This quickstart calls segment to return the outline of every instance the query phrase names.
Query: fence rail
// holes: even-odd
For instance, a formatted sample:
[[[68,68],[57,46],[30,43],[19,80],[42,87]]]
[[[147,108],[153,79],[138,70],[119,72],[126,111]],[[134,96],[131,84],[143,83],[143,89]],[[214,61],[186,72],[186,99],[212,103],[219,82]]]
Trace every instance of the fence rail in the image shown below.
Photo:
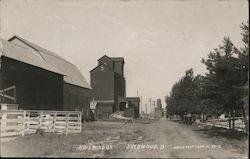
[[[212,126],[224,128],[229,129],[229,125],[228,124],[229,118],[224,118],[226,119],[211,119],[206,121],[208,122],[204,123],[204,124]],[[241,131],[245,132],[246,130],[245,125],[243,119],[244,121],[244,117],[235,117],[235,130],[240,131]],[[231,119],[232,121],[234,120],[232,119]]]
[[[40,129],[45,132],[62,133],[68,134],[69,133],[77,133],[81,132],[81,115],[82,115],[80,111],[47,111],[27,110],[2,110],[0,111],[1,121],[1,126],[0,133],[1,137],[19,136],[23,136],[26,134],[35,133],[39,129]]]
[[[222,119],[217,118],[215,119],[211,119],[207,120],[208,122],[219,121],[228,121],[229,119],[230,118],[226,118]],[[239,119],[243,120],[245,118],[243,117],[235,117],[234,119],[237,120]],[[233,119],[234,118],[231,118],[232,121]]]

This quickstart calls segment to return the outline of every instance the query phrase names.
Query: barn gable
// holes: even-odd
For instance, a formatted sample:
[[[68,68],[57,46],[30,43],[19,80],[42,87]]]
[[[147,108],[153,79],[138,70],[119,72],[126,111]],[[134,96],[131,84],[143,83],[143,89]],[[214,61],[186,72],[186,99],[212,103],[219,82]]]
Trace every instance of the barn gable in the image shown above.
[[[45,62],[53,66],[65,74],[64,79],[65,82],[69,84],[75,85],[81,87],[89,89],[91,89],[90,85],[88,83],[76,66],[69,62],[65,60],[55,53],[52,52],[41,47],[26,40],[22,38],[17,36],[13,36],[13,37],[9,39],[9,42],[20,46],[34,53],[41,55],[41,56]]]
[[[5,40],[1,39],[1,47],[0,56],[2,56],[10,58],[15,60],[20,61],[27,64],[37,67],[59,74],[65,75],[65,73],[49,63],[48,63],[38,54],[37,54],[26,48],[9,42]]]

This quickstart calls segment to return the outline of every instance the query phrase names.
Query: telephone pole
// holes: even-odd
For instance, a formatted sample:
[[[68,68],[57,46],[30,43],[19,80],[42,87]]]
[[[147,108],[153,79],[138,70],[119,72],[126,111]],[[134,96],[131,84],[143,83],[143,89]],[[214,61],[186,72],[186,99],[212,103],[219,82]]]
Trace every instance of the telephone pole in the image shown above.
[[[141,95],[140,104],[140,111],[142,114],[142,103],[143,105],[142,101],[142,97]]]
[[[149,98],[150,108],[150,114],[152,110],[151,105],[151,98]]]

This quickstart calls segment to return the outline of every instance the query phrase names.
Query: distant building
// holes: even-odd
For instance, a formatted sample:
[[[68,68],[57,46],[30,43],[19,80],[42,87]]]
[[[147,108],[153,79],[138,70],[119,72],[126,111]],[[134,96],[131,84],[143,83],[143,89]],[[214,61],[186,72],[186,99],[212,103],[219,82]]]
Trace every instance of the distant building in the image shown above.
[[[140,98],[138,97],[128,97],[126,98],[128,102],[128,107],[126,111],[124,112],[124,116],[129,117],[138,118],[139,116],[140,100]]]
[[[155,109],[155,117],[163,117],[164,115],[164,109],[162,107],[161,99],[157,99],[157,104],[155,105],[157,105]]]
[[[95,112],[97,120],[98,119],[106,119],[110,117],[110,115],[116,111],[124,111],[128,109],[129,107],[129,101],[126,97],[126,81],[124,75],[124,58],[122,57],[109,57],[105,55],[99,59],[98,62],[98,66],[93,69],[90,71],[91,75],[91,87],[93,88],[92,95],[92,96],[97,103]],[[134,102],[133,99],[132,102]]]
[[[62,58],[58,55],[24,39],[18,36],[14,36],[7,41],[1,39],[2,49],[0,52],[0,90],[3,90],[7,88],[14,87],[15,100],[12,100],[12,97],[1,94],[0,102],[5,103],[17,103],[22,110],[52,110],[83,111],[83,118],[87,118],[89,108],[91,87],[90,86],[76,66]]]
[[[150,98],[145,98],[144,101],[144,108],[143,109],[145,114],[149,114],[153,115],[155,110],[153,109],[155,109],[156,101],[154,99]]]
[[[162,106],[161,99],[157,99],[157,108],[162,109]]]

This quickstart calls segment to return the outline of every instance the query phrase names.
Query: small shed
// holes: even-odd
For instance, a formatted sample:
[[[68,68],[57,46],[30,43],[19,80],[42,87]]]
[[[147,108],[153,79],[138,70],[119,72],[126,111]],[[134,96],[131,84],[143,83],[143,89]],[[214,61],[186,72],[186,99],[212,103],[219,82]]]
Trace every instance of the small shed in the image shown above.
[[[140,98],[138,97],[126,97],[126,99],[128,102],[128,108],[125,110],[124,115],[128,117],[138,118],[139,117],[140,105]]]

